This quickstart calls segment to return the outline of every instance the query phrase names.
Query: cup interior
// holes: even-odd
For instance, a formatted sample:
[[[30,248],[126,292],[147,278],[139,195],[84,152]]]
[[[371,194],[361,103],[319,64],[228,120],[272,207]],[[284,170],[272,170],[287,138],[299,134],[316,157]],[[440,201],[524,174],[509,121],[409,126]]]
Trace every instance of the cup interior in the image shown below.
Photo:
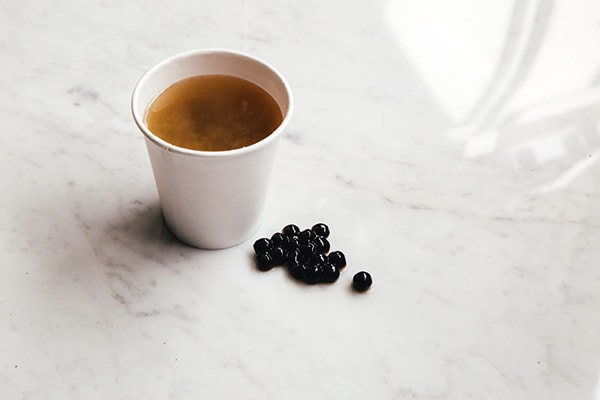
[[[146,137],[166,149],[188,153],[210,153],[214,154],[247,151],[256,146],[260,146],[278,136],[290,118],[293,106],[293,102],[290,88],[285,79],[271,66],[265,62],[249,55],[229,50],[210,49],[206,50],[197,50],[179,54],[167,59],[153,67],[144,74],[136,86],[133,93],[131,103],[133,118]],[[274,99],[278,105],[284,117],[282,123],[273,133],[257,143],[240,149],[212,152],[207,152],[182,148],[169,143],[155,135],[148,129],[145,119],[146,110],[150,103],[163,91],[176,82],[193,76],[218,74],[235,76],[249,81],[259,86],[268,92]]]

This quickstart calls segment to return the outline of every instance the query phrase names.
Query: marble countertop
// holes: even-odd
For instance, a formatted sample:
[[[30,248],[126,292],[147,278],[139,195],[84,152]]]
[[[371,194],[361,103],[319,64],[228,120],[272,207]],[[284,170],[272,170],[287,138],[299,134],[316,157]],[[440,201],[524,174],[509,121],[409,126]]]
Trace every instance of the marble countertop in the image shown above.
[[[2,147],[0,227],[0,390],[2,399],[327,399],[600,399],[600,7],[597,2],[577,0],[456,1],[387,0],[315,2],[228,0],[123,2],[111,0],[37,2],[8,0],[0,3],[0,143]],[[164,225],[144,140],[132,121],[129,106],[131,91],[142,73],[158,61],[181,51],[208,47],[234,48],[265,59],[286,75],[295,94],[296,111],[281,144],[262,225],[251,240],[226,250],[204,251],[179,243]],[[349,264],[336,284],[309,286],[295,283],[282,268],[259,273],[252,262],[252,240],[292,223],[305,227],[321,221],[330,224],[332,247],[345,251]],[[350,289],[351,276],[362,268],[373,273],[373,291],[359,295]]]

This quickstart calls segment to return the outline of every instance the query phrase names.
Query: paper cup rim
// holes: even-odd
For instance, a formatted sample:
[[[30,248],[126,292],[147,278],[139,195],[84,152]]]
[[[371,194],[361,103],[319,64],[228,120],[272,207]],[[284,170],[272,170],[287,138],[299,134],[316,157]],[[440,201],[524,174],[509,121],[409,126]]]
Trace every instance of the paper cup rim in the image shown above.
[[[291,118],[294,106],[294,102],[291,89],[287,81],[279,71],[265,61],[249,54],[236,50],[221,48],[209,48],[203,49],[191,50],[179,53],[169,57],[154,65],[143,74],[135,86],[132,94],[130,106],[134,121],[146,138],[166,151],[194,156],[222,158],[240,155],[256,151],[272,142],[278,137],[285,128]],[[148,129],[144,121],[144,115],[140,115],[138,111],[139,95],[140,89],[150,78],[155,71],[176,60],[202,54],[216,54],[214,53],[229,54],[248,59],[260,64],[268,69],[279,79],[285,90],[288,101],[288,106],[282,121],[274,131],[264,138],[250,145],[243,147],[229,150],[211,151],[190,149],[172,144],[164,140],[153,133]],[[145,113],[147,105],[146,104],[143,109]]]

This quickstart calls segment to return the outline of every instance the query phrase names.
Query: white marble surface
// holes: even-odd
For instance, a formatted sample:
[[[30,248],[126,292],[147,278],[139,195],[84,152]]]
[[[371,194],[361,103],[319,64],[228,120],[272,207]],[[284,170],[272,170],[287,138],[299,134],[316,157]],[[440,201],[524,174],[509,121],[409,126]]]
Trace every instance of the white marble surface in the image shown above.
[[[122,2],[118,1],[48,2],[6,0],[0,3],[0,142],[2,149],[0,180],[0,394],[1,399],[503,399],[600,399],[600,50],[600,6],[592,0],[443,1],[401,0],[306,2],[239,0]],[[226,47],[249,52],[271,62],[288,78],[296,96],[296,114],[282,143],[264,220],[256,239],[292,221],[305,227],[321,220],[331,225],[333,247],[345,250],[350,264],[334,286],[303,286],[292,281],[282,269],[260,274],[251,264],[251,241],[223,251],[202,251],[181,244],[164,228],[144,141],[129,115],[129,96],[139,76],[154,63],[180,51],[205,47]],[[353,272],[368,269],[375,279],[373,292],[358,296],[348,288]]]

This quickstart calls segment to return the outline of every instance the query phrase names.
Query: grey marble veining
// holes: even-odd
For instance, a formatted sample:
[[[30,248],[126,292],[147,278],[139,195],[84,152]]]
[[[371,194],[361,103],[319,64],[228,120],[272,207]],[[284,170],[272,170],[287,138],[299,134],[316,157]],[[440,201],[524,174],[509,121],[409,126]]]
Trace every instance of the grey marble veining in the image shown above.
[[[186,1],[130,3],[105,1],[39,3],[10,1],[0,2],[0,145],[0,206],[0,397],[10,399],[188,399],[192,398],[305,399],[600,399],[600,135],[599,131],[600,7],[592,1],[574,0],[489,2],[394,0],[364,2]],[[228,250],[204,251],[181,244],[164,225],[143,138],[134,125],[128,108],[132,89],[143,72],[157,62],[180,51],[207,47],[235,48],[266,59],[287,77],[295,94],[296,113],[282,142],[263,223],[253,239]],[[251,241],[293,222],[305,227],[322,220],[330,224],[332,248],[344,250],[350,263],[335,285],[306,286],[291,280],[282,268],[261,274],[252,264]],[[360,295],[350,291],[351,276],[363,268],[374,275],[374,291]]]

